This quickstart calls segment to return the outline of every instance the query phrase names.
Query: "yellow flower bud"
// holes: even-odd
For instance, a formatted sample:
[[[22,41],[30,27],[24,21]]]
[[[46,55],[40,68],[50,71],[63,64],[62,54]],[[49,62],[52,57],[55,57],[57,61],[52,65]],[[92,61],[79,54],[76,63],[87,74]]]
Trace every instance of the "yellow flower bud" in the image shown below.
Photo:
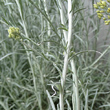
[[[97,17],[100,19],[103,17],[99,16]]]
[[[109,21],[105,21],[105,24],[108,25],[109,25],[110,22]]]
[[[97,13],[97,15],[103,17],[103,14],[99,13]]]
[[[103,19],[104,20],[106,20],[105,16]]]
[[[101,1],[101,4],[106,7],[106,2],[105,1]]]
[[[103,9],[105,8],[103,5],[99,6]]]
[[[94,6],[94,8],[98,9],[98,5],[97,4],[93,4]]]
[[[110,8],[108,8],[107,12],[110,13]]]
[[[100,10],[98,10],[95,12],[100,13]]]
[[[96,3],[98,4],[96,5],[101,6],[101,3],[99,2]]]

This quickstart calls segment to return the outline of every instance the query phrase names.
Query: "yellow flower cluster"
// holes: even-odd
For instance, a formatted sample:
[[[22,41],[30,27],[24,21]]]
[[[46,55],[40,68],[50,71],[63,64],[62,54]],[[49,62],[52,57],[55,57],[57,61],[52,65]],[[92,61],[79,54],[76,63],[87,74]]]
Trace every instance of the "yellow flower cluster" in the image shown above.
[[[110,20],[106,20],[105,23],[107,26],[110,22]]]
[[[103,14],[98,12],[97,13],[98,17],[100,20],[103,16]]]
[[[97,15],[100,20],[102,17],[106,25],[110,24],[110,6],[109,8],[110,4],[110,0],[107,0],[107,2],[102,0],[99,0],[101,1],[96,3],[98,4],[94,4],[94,8],[98,9],[97,10],[96,13],[97,11]]]
[[[19,28],[15,27],[11,27],[8,29],[9,37],[8,35],[9,38],[20,39],[20,33]]]
[[[99,9],[97,8],[101,8],[104,9],[107,5],[108,4],[104,1],[100,0],[101,1],[96,3],[98,4],[94,4],[94,8]]]

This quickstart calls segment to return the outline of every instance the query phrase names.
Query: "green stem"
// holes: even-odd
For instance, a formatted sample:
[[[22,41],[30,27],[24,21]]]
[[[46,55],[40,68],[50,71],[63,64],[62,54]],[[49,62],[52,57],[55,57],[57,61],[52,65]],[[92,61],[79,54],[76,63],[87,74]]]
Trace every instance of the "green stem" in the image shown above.
[[[60,9],[59,7],[60,12],[61,22],[61,24],[65,25],[66,21],[65,23],[66,20],[65,19],[63,8],[61,0],[57,0],[59,1],[59,5]],[[64,37],[65,39],[66,44],[67,42],[67,33],[64,29],[63,31]]]
[[[72,75],[74,84],[73,82],[73,92],[72,96],[73,106],[73,110],[80,110],[80,106],[79,95],[78,85],[78,81],[76,69],[74,60],[72,59],[70,62],[73,74]]]
[[[72,9],[71,11],[72,7],[72,3],[71,0],[68,0],[68,34],[67,45],[67,49],[64,56],[64,63],[63,70],[61,78],[61,91],[59,95],[60,101],[60,110],[64,110],[64,87],[66,79],[66,75],[68,66],[68,62],[70,50],[71,39],[72,35]]]
[[[48,33],[47,31],[48,37],[49,38],[51,34],[51,30],[50,32],[51,29],[50,24],[51,23],[47,22],[48,28],[47,27]],[[49,14],[47,8],[46,0],[44,0],[44,7],[48,18],[50,19]],[[48,51],[51,49],[50,48],[50,42],[47,43],[48,47]],[[47,51],[47,55],[48,53]]]

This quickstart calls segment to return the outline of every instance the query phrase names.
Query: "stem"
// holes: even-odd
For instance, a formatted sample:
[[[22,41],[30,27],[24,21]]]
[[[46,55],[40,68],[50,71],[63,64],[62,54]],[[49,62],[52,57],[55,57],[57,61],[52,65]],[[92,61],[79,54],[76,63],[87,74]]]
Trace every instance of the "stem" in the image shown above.
[[[64,56],[64,65],[62,74],[61,79],[61,89],[59,99],[60,97],[60,110],[64,110],[64,101],[63,103],[64,100],[64,96],[63,98],[64,92],[64,87],[66,79],[66,74],[68,66],[68,60],[70,49],[71,40],[72,34],[72,12],[71,8],[72,10],[72,5],[71,0],[68,0],[68,37],[67,41],[68,45],[67,43],[67,49]]]
[[[60,110],[64,110],[64,105],[63,100],[64,102],[63,97],[63,91],[60,91],[59,95],[60,105]]]
[[[72,59],[70,62],[73,74],[72,76],[73,78],[73,83],[74,81],[73,86],[73,91],[74,91],[72,95],[73,109],[74,110],[80,110],[80,104],[79,97],[78,84],[77,74],[74,60]]]
[[[44,0],[44,7],[48,18],[50,19],[47,8],[46,0]],[[48,37],[49,38],[51,34],[50,28],[51,30],[50,24],[51,23],[47,22],[48,28],[48,33],[47,31]],[[48,47],[48,51],[51,49],[50,48],[50,42],[47,43]],[[47,55],[48,53],[47,51]]]
[[[62,5],[61,0],[57,0],[59,1],[59,5],[60,9],[59,7],[60,12],[61,22],[61,24],[65,25],[65,18],[63,10],[63,6]],[[63,31],[64,37],[65,39],[66,44],[67,42],[67,33],[64,29]]]

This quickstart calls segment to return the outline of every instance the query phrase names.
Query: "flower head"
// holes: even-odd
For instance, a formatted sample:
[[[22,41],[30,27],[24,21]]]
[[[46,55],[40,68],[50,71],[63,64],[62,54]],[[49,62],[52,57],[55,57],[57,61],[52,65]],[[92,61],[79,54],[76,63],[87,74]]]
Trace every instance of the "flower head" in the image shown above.
[[[95,4],[93,4],[94,8],[96,8],[97,15],[99,19],[103,19],[105,24],[108,25],[110,24],[110,0],[104,1],[105,0],[101,0]]]
[[[20,39],[20,33],[19,28],[15,27],[9,27],[8,31],[9,35],[8,36],[9,38]]]

